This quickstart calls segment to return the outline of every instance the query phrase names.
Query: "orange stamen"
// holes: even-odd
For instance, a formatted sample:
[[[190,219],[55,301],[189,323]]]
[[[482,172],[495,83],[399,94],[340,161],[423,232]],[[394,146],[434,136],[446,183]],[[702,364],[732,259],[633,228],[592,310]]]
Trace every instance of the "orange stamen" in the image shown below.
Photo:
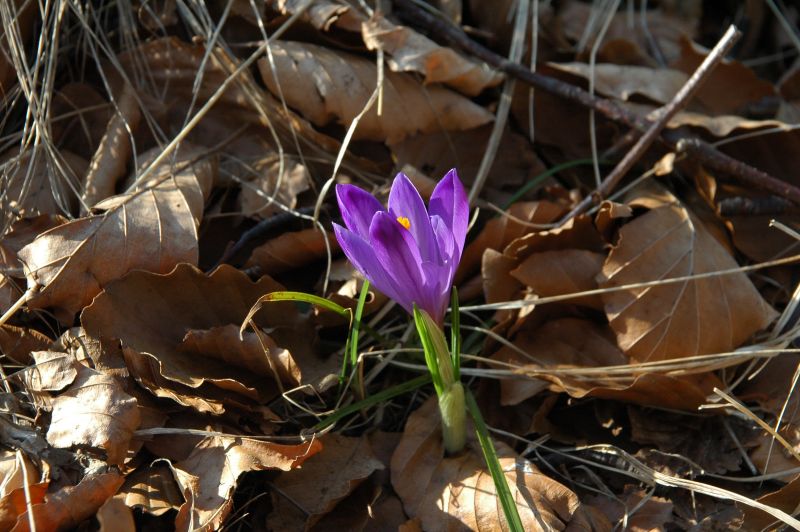
[[[401,216],[399,216],[398,218],[397,216],[397,221],[407,230],[409,230],[411,225],[409,218]]]

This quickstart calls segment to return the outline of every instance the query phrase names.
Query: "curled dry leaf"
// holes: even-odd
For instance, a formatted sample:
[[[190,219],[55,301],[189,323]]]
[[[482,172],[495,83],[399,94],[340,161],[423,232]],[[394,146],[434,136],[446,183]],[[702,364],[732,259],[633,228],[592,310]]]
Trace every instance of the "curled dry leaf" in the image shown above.
[[[114,495],[123,482],[123,478],[118,472],[110,472],[91,474],[83,478],[77,485],[64,487],[57,491],[46,495],[44,502],[32,506],[32,519],[36,525],[36,530],[56,530],[73,529],[87,519],[95,515],[97,511],[110,497]],[[24,512],[17,520],[12,532],[30,532],[28,512]]]
[[[125,482],[119,491],[119,495],[123,497],[126,505],[135,509],[139,509],[156,516],[162,515],[171,510],[178,510],[184,502],[183,497],[171,469],[166,459],[142,466],[126,477]]]
[[[140,425],[140,416],[136,399],[125,393],[117,379],[82,366],[73,384],[53,400],[53,410],[51,422],[47,434],[47,441],[56,448],[69,448],[74,447],[98,449],[105,451],[108,464],[122,465],[127,453],[134,432]]]
[[[316,227],[295,232],[286,232],[260,246],[256,247],[244,267],[258,266],[261,272],[271,275],[279,274],[293,269],[302,267],[326,257],[327,252],[326,239],[333,253],[338,249],[338,242],[327,232],[322,233]]]
[[[114,110],[110,104],[92,85],[81,82],[71,82],[59,87],[53,94],[51,114],[54,118],[51,122],[53,141],[55,145],[75,153],[85,160],[90,161],[105,132],[105,126],[108,122]]]
[[[513,347],[504,346],[491,359],[511,365],[521,375],[526,375],[528,379],[515,378],[501,381],[501,403],[505,405],[517,404],[549,387],[552,391],[568,393],[572,397],[597,397],[679,410],[695,410],[720,383],[712,374],[707,375],[678,377],[660,373],[639,371],[634,367],[627,368],[629,361],[616,344],[608,327],[597,325],[587,320],[575,318],[564,318],[549,321],[534,331],[523,329],[513,339]]]
[[[20,364],[27,365],[31,359],[31,352],[42,350],[46,350],[50,345],[52,341],[49,337],[35,330],[8,325],[4,325],[0,327],[0,351],[7,357]]]
[[[375,471],[384,469],[383,465],[374,455],[366,437],[352,438],[334,434],[328,434],[320,438],[325,451],[307,461],[301,469],[282,474],[275,482],[276,489],[273,493],[274,512],[268,519],[268,524],[276,519],[281,519],[280,514],[287,511],[287,506],[299,507],[305,519],[299,525],[307,529],[315,524],[341,500],[352,492]],[[272,529],[280,529],[273,525]]]
[[[362,24],[366,18],[359,10],[354,8],[344,1],[340,0],[316,0],[309,4],[304,0],[268,0],[268,4],[274,9],[285,15],[291,15],[300,12],[303,19],[319,30],[328,31],[333,27],[352,32],[359,32]],[[248,3],[248,10],[252,11]]]
[[[38,469],[25,455],[18,451],[4,451],[0,456],[0,530],[10,530],[15,524],[19,516],[26,511],[29,497],[31,504],[38,504],[43,502],[49,483],[45,478],[41,478]]]
[[[324,126],[335,121],[346,128],[362,110],[376,87],[377,69],[375,63],[357,56],[306,43],[276,41],[271,46],[276,71],[265,58],[258,62],[263,81],[274,95],[283,94],[288,104],[317,126]],[[383,114],[379,117],[375,106],[363,116],[352,138],[396,143],[406,137],[420,132],[427,133],[442,130],[466,130],[488,123],[493,119],[491,113],[457,93],[438,86],[422,87],[411,75],[389,72],[384,77]]]
[[[490,249],[501,251],[512,241],[526,234],[531,230],[527,223],[542,224],[553,222],[566,211],[564,206],[548,201],[540,201],[538,202],[523,202],[515,203],[508,208],[508,216],[501,216],[489,220],[479,234],[465,248],[456,278],[456,284],[460,283],[466,276],[476,272],[482,263],[485,250]]]
[[[465,528],[473,530],[493,530],[507,526],[493,483],[472,430],[468,429],[467,449],[457,456],[445,457],[441,432],[441,423],[436,400],[433,396],[409,417],[401,440],[392,456],[391,465],[392,484],[402,501],[407,514],[421,520],[423,530],[434,531],[453,530]],[[577,496],[564,486],[542,474],[533,464],[521,458],[502,442],[495,440],[494,444],[525,530],[590,530],[591,526]]]
[[[123,176],[132,153],[132,136],[137,128],[141,118],[141,111],[138,104],[136,90],[130,85],[125,83],[115,106],[115,111],[108,123],[104,134],[92,158],[85,180],[82,198],[84,205],[90,208],[100,201],[114,194],[116,182]]]
[[[288,471],[299,467],[308,459],[322,450],[324,446],[316,439],[299,445],[284,445],[242,438],[208,437],[199,444],[188,458],[173,465],[173,472],[186,500],[176,516],[175,527],[177,531],[199,531],[218,530],[233,507],[232,495],[240,474],[249,471],[273,469]]]
[[[722,176],[699,169],[694,174],[695,182],[707,201],[718,213],[732,233],[733,242],[736,248],[754,261],[766,261],[793,253],[798,240],[771,226],[770,221],[777,216],[774,207],[762,213],[724,213],[719,207],[726,202],[743,200],[763,205],[774,201],[778,197],[763,194],[727,181]],[[783,131],[772,130],[774,121],[762,121],[763,127],[751,133],[765,133],[772,128],[771,134],[758,134],[750,138],[744,138],[727,143],[719,148],[725,153],[765,171],[796,186],[800,183],[795,169],[800,163],[800,132],[786,128],[786,124],[778,124]],[[779,220],[790,227],[797,227],[800,222],[800,215],[795,209],[789,209],[779,215]],[[738,129],[731,134],[731,139],[748,131]],[[793,285],[794,281],[788,281],[785,286]]]
[[[476,96],[489,87],[494,87],[502,82],[503,76],[486,64],[464,56],[450,48],[441,46],[409,27],[396,25],[378,13],[362,24],[362,36],[367,47],[371,50],[383,49],[389,56],[387,63],[394,72],[417,72],[424,75],[426,84],[435,83],[442,83],[469,96]]]
[[[224,265],[207,275],[187,264],[181,264],[168,275],[134,272],[107,287],[82,314],[82,323],[88,334],[95,337],[113,337],[121,340],[128,369],[143,386],[159,397],[167,397],[203,412],[222,414],[226,405],[253,406],[272,397],[280,391],[276,386],[274,373],[285,376],[292,387],[302,378],[302,383],[313,383],[331,368],[316,357],[311,346],[315,336],[309,324],[290,302],[267,303],[254,318],[261,340],[252,332],[240,341],[236,330],[256,300],[262,295],[284,288],[266,275],[254,283],[241,271]]]
[[[212,170],[208,161],[178,160],[176,168],[166,163],[156,179],[131,192],[106,199],[96,206],[106,213],[77,219],[45,232],[18,253],[24,265],[29,287],[40,286],[40,291],[27,302],[30,308],[55,307],[70,317],[90,303],[106,284],[134,269],[162,272],[170,271],[177,263],[186,262],[196,265],[198,258],[197,229],[203,214],[204,198],[211,186]]]
[[[761,296],[746,275],[741,273],[606,293],[602,295],[606,314],[620,346],[628,357],[642,362],[730,351],[764,328],[776,317],[776,313]],[[638,192],[628,205],[649,208],[648,212],[634,219],[619,230],[619,244],[612,249],[598,279],[601,288],[707,273],[736,268],[738,264],[725,248],[714,238],[699,220],[669,192],[651,189]]]
[[[133,532],[137,531],[131,509],[120,498],[112,497],[105,502],[98,510],[96,517],[100,525],[100,532]]]

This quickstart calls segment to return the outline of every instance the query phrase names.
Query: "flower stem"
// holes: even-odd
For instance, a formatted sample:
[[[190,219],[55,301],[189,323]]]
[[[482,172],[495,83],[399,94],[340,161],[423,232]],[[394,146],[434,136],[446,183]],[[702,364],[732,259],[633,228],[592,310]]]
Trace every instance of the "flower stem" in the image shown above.
[[[425,355],[426,363],[428,367],[437,393],[442,423],[443,437],[446,451],[451,454],[459,452],[463,449],[466,441],[466,406],[463,386],[456,377],[457,369],[448,349],[444,334],[441,327],[433,320],[427,312],[420,310],[415,306],[414,311],[415,321]]]
[[[444,445],[447,453],[452,454],[460,452],[464,448],[466,441],[466,410],[464,390],[461,382],[455,382],[447,390],[438,397],[439,408],[442,420],[442,425]]]

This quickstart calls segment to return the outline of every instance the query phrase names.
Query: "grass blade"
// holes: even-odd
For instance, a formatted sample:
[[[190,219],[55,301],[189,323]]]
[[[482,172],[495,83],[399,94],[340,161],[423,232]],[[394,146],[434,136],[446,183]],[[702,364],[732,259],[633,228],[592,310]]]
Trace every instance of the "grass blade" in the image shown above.
[[[402,394],[407,393],[430,383],[431,379],[430,375],[425,374],[400,384],[383,390],[362,400],[345,407],[341,408],[314,426],[312,430],[317,431],[321,430],[354,413],[388,400]]]
[[[487,428],[474,397],[468,389],[466,395],[466,404],[474,423],[477,435],[486,463],[494,482],[497,494],[504,512],[509,528],[513,532],[524,532],[524,528],[515,503],[513,495],[508,485],[507,478],[502,469]]]
[[[460,381],[460,353],[461,347],[460,318],[457,288],[453,286],[451,294],[451,353],[454,376],[455,381]]]

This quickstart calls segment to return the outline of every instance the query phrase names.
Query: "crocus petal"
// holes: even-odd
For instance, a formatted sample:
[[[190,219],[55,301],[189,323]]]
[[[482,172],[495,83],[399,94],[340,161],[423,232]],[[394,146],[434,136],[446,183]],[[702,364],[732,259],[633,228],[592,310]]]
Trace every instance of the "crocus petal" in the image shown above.
[[[336,188],[337,199],[344,223],[348,229],[365,239],[368,239],[370,223],[376,212],[384,210],[382,206],[378,200],[370,194],[362,189],[356,186],[348,184],[338,184]]]
[[[455,247],[455,243],[453,234],[451,230],[440,216],[436,215],[431,216],[431,223],[436,239],[442,261],[452,267],[456,266],[454,259]]]
[[[399,294],[393,280],[389,278],[385,269],[378,259],[373,247],[363,238],[335,223],[333,225],[335,235],[343,251],[352,264],[367,278],[374,287],[391,299],[398,300]]]
[[[401,217],[408,218],[410,224],[408,228],[415,240],[419,248],[422,259],[434,261],[438,260],[438,250],[426,207],[419,193],[405,174],[398,173],[391,187],[388,204],[390,214],[396,218]]]
[[[422,269],[425,277],[424,288],[421,301],[417,303],[420,308],[426,310],[437,323],[442,323],[449,299],[448,295],[452,284],[451,268],[448,264],[444,264],[429,262],[422,262]]]
[[[399,293],[395,300],[410,312],[413,312],[413,303],[422,304],[423,300],[424,284],[424,278],[421,266],[422,262],[420,255],[412,236],[400,224],[391,214],[384,212],[379,212],[374,217],[370,227],[370,244],[377,257]]]
[[[464,245],[469,219],[469,205],[466,193],[455,169],[451,169],[436,186],[431,196],[430,205],[430,214],[440,216],[451,229],[454,239],[455,246],[457,251],[454,256],[456,263],[460,260]]]

